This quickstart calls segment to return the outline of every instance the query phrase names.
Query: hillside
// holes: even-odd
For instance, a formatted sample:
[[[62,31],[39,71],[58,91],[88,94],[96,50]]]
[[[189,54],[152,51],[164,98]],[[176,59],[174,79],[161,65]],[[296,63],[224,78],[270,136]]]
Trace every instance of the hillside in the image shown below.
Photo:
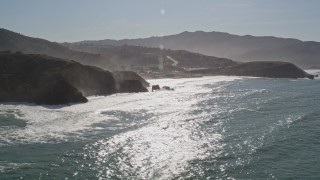
[[[258,62],[252,62],[242,63],[235,66],[221,69],[209,69],[211,68],[206,69],[194,70],[188,72],[198,74],[215,75],[238,76],[248,76],[256,77],[279,78],[305,78],[314,79],[316,75],[312,75],[307,73],[306,72],[295,65],[291,63],[285,62],[281,62],[271,61],[265,62],[262,61]]]
[[[247,76],[279,78],[306,78],[314,79],[313,75],[307,73],[292,63],[276,61],[271,61],[263,62],[265,61],[255,62],[257,61],[242,63],[237,62],[227,59],[214,57],[212,56],[208,56],[181,50],[174,50],[155,48],[149,48],[137,46],[130,46],[128,45],[120,46],[100,45],[86,44],[63,44],[72,49],[94,53],[98,53],[110,59],[119,64],[128,65],[132,68],[137,67],[144,67],[144,71],[141,71],[143,75],[148,66],[154,66],[153,72],[161,71],[157,67],[159,64],[159,58],[164,58],[164,68],[161,73],[172,75],[174,77],[184,75],[184,76],[205,75],[224,75]]]
[[[0,29],[0,51],[10,51],[14,52],[19,51],[25,54],[44,54],[60,58],[74,60],[81,63],[89,65],[94,65],[99,66],[105,69],[109,69],[112,64],[105,58],[97,54],[82,52],[72,50],[58,43],[52,42],[42,39],[29,37],[4,29]]]
[[[269,36],[262,37],[248,36],[250,35],[242,36],[219,32],[208,32],[198,31],[196,32],[184,32],[179,34],[167,36],[135,39],[113,40],[87,41],[78,42],[77,44],[105,45],[120,46],[127,44],[128,45],[132,45],[148,47],[156,47],[163,46],[168,49],[179,50],[184,50],[212,56],[227,58],[245,62],[256,61],[284,61],[293,63],[303,68],[319,68],[320,66],[319,60],[320,60],[320,42],[306,42],[295,39],[280,38]]]
[[[143,73],[148,71],[157,72],[171,73],[175,71],[183,72],[190,69],[199,68],[223,68],[231,66],[237,65],[238,63],[229,59],[221,58],[194,53],[182,50],[175,50],[155,48],[149,48],[138,46],[131,46],[127,45],[121,46],[97,45],[85,44],[76,44],[64,43],[64,45],[73,50],[86,52],[100,54],[104,57],[108,59],[115,65],[113,69],[125,70],[123,69],[128,69]]]

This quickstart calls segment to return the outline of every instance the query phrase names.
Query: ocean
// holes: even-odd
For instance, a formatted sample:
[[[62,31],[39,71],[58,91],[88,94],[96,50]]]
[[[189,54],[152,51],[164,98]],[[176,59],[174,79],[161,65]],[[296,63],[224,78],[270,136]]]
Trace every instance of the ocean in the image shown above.
[[[39,106],[32,104],[24,104],[12,103],[0,104],[0,179],[161,179],[320,179],[320,80],[298,79],[279,79],[217,76],[185,79],[165,79],[149,80],[150,83],[173,87],[175,91],[163,91],[90,97],[88,103],[69,106]],[[320,73],[315,69],[312,73]]]

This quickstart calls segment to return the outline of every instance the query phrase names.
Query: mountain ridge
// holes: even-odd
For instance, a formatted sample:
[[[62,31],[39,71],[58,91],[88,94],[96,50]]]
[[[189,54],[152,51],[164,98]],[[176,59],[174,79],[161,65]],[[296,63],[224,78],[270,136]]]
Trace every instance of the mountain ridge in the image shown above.
[[[95,65],[99,64],[102,67],[107,69],[111,62],[97,54],[75,51],[68,48],[58,43],[49,41],[44,39],[31,37],[20,34],[6,29],[0,28],[0,41],[1,39],[0,47],[0,51],[8,51],[17,52],[15,51],[21,52],[25,54],[44,54],[64,59],[74,60],[81,63],[89,65]]]
[[[247,37],[266,38],[272,38],[290,40],[295,40],[303,42],[319,42],[317,41],[309,41],[301,40],[297,38],[284,37],[278,36],[267,35],[263,36],[246,34],[244,35],[233,34],[231,33],[219,31],[206,31],[198,30],[196,31],[184,31],[180,33],[168,35],[158,36],[153,36],[145,37],[133,38],[115,39],[111,39],[93,40],[86,40],[71,42],[67,42],[70,43],[87,43],[94,42],[113,41],[118,41],[135,40],[139,40],[155,38],[159,38],[166,37],[175,36],[183,34],[192,33],[216,33],[228,35],[242,37]]]
[[[108,39],[96,41],[81,41],[72,44],[83,44],[104,45],[121,46],[126,44],[131,45],[147,47],[162,47],[174,50],[184,50],[211,56],[226,58],[244,62],[257,61],[284,61],[294,63],[301,67],[308,69],[315,67],[320,67],[320,42],[312,41],[302,41],[298,39],[290,38],[285,38],[270,36],[235,35],[227,33],[214,31],[210,32],[199,31],[191,32],[186,31],[178,34],[165,36],[154,36],[146,38],[115,40]]]

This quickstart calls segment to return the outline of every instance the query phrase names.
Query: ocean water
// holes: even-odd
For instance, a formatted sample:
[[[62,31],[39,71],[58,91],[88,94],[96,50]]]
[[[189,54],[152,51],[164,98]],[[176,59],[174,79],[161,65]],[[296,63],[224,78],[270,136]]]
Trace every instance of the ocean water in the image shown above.
[[[0,104],[0,179],[192,179],[320,179],[320,80],[296,79],[298,80],[238,77],[219,77],[187,78],[185,79],[168,79],[150,80],[151,84],[167,85],[175,88],[175,91],[164,91],[129,94],[120,94],[104,97],[89,97],[89,103],[69,106],[38,106],[31,104]]]

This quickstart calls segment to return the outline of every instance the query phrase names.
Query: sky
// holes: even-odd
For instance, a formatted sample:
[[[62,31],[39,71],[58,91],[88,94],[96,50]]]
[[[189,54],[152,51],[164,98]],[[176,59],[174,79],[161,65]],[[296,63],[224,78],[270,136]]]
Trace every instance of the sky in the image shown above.
[[[64,42],[72,42],[84,40],[119,39],[127,39],[176,34],[186,31],[217,31],[240,35],[272,36],[292,38],[295,38],[307,41],[320,41],[320,0],[0,0],[0,27],[29,36],[47,39],[51,41]]]

